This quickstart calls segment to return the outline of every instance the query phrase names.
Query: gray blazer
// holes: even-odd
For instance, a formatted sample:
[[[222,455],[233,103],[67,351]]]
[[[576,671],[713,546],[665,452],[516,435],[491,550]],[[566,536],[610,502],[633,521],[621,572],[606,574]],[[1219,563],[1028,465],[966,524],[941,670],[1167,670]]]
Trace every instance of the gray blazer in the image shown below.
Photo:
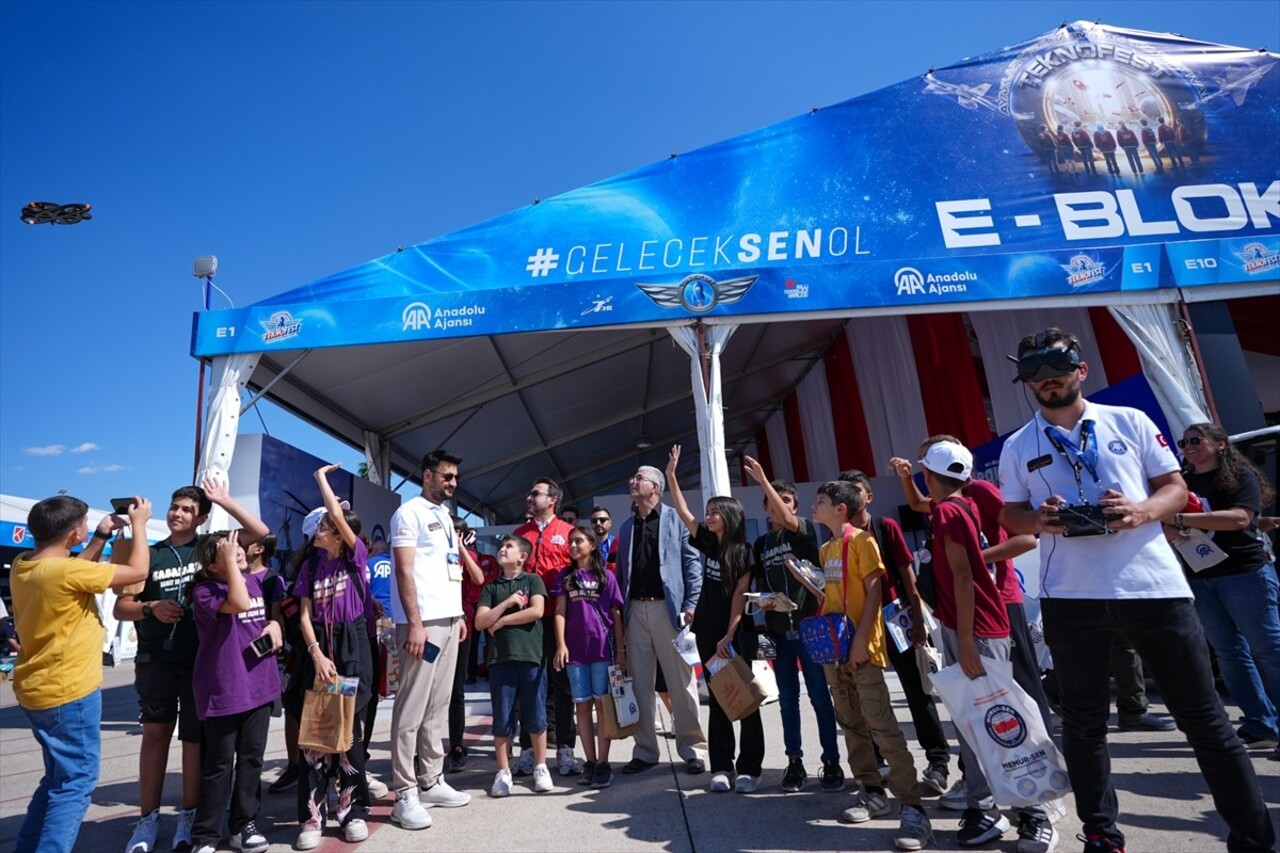
[[[702,587],[702,567],[699,552],[691,545],[689,532],[673,508],[665,504],[659,504],[659,553],[660,571],[668,613],[673,627],[680,628],[679,613],[684,610],[694,610]],[[618,534],[617,578],[624,601],[624,626],[629,619],[631,601],[629,596],[632,544],[635,521],[633,514],[624,521]]]

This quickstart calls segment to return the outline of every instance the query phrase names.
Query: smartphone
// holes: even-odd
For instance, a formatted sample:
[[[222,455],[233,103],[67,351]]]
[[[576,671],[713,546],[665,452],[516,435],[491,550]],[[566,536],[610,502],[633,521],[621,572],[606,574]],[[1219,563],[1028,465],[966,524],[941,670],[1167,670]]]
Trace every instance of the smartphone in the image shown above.
[[[424,643],[423,654],[423,659],[430,664],[435,662],[441,650],[440,647],[428,641]]]
[[[134,497],[126,497],[122,498],[115,498],[109,499],[113,510],[113,514],[121,516],[127,516],[128,512],[135,502]]]
[[[272,653],[274,645],[272,638],[268,635],[263,634],[252,642],[251,647],[258,658],[264,658]]]

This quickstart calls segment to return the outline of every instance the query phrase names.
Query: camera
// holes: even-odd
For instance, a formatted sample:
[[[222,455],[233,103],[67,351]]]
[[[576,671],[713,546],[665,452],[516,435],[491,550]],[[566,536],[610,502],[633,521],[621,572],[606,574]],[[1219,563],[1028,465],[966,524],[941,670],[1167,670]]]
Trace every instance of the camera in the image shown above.
[[[1108,518],[1100,505],[1084,503],[1071,505],[1059,505],[1057,513],[1063,537],[1073,537],[1107,535],[1113,532],[1107,526]]]

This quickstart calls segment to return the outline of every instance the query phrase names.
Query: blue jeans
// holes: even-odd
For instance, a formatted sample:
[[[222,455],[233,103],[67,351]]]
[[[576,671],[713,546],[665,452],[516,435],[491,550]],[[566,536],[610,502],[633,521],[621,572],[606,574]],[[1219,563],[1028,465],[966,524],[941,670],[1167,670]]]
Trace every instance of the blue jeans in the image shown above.
[[[102,705],[100,690],[96,689],[85,697],[47,710],[36,711],[25,709],[34,736],[42,748],[45,772],[33,796],[16,840],[15,853],[67,853],[73,847],[98,779],[100,759],[100,736]]]
[[[1280,702],[1280,614],[1277,610],[1279,584],[1273,566],[1267,565],[1247,573],[1215,578],[1191,578],[1190,584],[1195,596],[1195,606],[1207,638],[1215,653],[1227,689],[1246,717],[1240,731],[1261,737],[1276,738],[1278,733],[1277,706]]]
[[[546,732],[548,728],[546,705],[548,679],[546,667],[540,663],[525,661],[508,661],[492,664],[489,669],[492,715],[491,733],[496,737],[512,737],[516,731],[517,713],[517,701],[522,732],[532,735]]]
[[[840,761],[835,714],[823,667],[810,659],[799,637],[789,638],[784,634],[769,632],[777,650],[774,671],[779,690],[779,705],[784,733],[784,748],[788,757],[803,757],[799,699],[800,693],[797,660],[802,668],[807,692],[816,716],[822,750],[821,759],[824,763]]]
[[[1158,687],[1174,719],[1190,745],[1217,810],[1229,827],[1227,851],[1268,851],[1275,845],[1275,834],[1250,757],[1235,732],[1215,690],[1206,641],[1192,602],[1187,599],[1070,599],[1048,598],[1041,600],[1046,640],[1052,653],[1060,692],[1063,724],[1062,745],[1078,814],[1087,834],[1100,833],[1123,846],[1123,835],[1117,826],[1120,806],[1112,780],[1107,738],[1111,702],[1110,657],[1114,633],[1128,637]]]

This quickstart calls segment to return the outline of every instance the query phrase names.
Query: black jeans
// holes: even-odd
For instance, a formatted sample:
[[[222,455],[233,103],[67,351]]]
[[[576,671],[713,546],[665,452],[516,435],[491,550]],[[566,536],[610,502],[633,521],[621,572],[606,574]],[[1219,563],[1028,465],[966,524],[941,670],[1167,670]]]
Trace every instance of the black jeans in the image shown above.
[[[572,699],[566,670],[555,670],[552,664],[556,650],[556,644],[553,622],[545,619],[543,625],[544,648],[542,661],[547,673],[546,715],[548,724],[547,735],[547,750],[552,753],[560,746],[576,747],[576,709]],[[531,740],[522,727],[520,738],[521,749],[531,749]]]
[[[1111,669],[1115,684],[1117,713],[1120,722],[1141,720],[1148,713],[1149,703],[1146,695],[1145,682],[1145,672],[1140,658],[1130,642],[1122,635],[1116,635],[1113,640],[1111,655]]]
[[[229,829],[234,836],[249,822],[257,819],[260,797],[260,779],[271,714],[272,702],[251,710],[226,716],[208,717],[203,724],[202,767],[200,793],[192,837],[195,848],[207,843],[216,846],[221,837],[222,821],[230,799]]]
[[[380,696],[379,690],[383,673],[382,650],[379,640],[376,636],[369,639],[372,668],[371,686],[372,690],[370,698],[365,708],[363,722],[364,731],[362,741],[367,765],[369,757],[369,748],[376,720]]]
[[[708,755],[712,772],[736,773],[760,778],[765,750],[762,718],[759,709],[739,721],[741,732],[741,747],[735,764],[736,745],[733,724],[720,706],[713,692],[709,691],[709,715],[707,733]],[[738,652],[749,665],[757,656],[756,636],[753,627],[739,630],[734,644]],[[724,636],[724,631],[707,631],[695,633],[699,654],[702,660],[707,661],[716,654],[718,640]]]
[[[929,766],[941,769],[944,774],[948,773],[949,755],[949,745],[939,717],[936,704],[932,696],[925,692],[913,647],[904,652],[899,652],[891,638],[885,636],[885,642],[890,663],[897,674],[906,699],[918,742],[925,752]]]
[[[1006,604],[1011,633],[1011,657],[1013,678],[1038,705],[1047,732],[1051,732],[1051,711],[1042,678],[1042,674],[1028,624],[1024,604]]]
[[[1250,758],[1234,730],[1216,692],[1203,631],[1190,599],[1148,599],[1098,600],[1042,599],[1046,640],[1052,652],[1062,701],[1063,749],[1078,812],[1086,833],[1101,833],[1123,845],[1123,835],[1115,824],[1119,815],[1118,800],[1112,781],[1107,735],[1110,712],[1110,666],[1113,635],[1123,633],[1143,659],[1180,730],[1187,736],[1216,808],[1230,828],[1227,843],[1229,851],[1262,851],[1272,849],[1276,838]]]
[[[473,641],[469,633],[467,640],[459,642],[453,687],[449,708],[449,747],[451,752],[461,747],[465,730],[466,718],[465,693],[466,668],[465,662],[469,657]]]

